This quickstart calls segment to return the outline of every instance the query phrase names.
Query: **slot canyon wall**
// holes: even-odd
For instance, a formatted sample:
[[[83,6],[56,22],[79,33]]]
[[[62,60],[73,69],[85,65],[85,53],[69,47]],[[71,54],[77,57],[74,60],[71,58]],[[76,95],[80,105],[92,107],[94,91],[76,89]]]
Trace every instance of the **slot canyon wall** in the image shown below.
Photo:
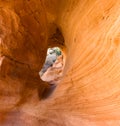
[[[120,24],[120,0],[45,0],[0,0],[0,126],[119,126],[120,124],[120,46],[120,32],[119,28]],[[65,59],[65,65],[61,82],[57,86],[49,97],[44,97],[47,93],[46,89],[51,91],[49,84],[40,80],[39,73],[45,60],[46,52],[48,47],[52,47],[54,46],[58,46],[62,49]]]

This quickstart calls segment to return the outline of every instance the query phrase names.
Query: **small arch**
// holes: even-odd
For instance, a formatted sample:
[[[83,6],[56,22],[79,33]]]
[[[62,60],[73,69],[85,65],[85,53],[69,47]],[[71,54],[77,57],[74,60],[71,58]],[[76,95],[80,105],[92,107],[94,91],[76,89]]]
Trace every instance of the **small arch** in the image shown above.
[[[46,88],[42,96],[43,99],[45,99],[49,97],[54,91],[56,87],[60,82],[62,78],[63,74],[64,64],[65,66],[65,61],[64,56],[61,49],[58,47],[54,47],[52,48],[48,48],[46,57],[45,62],[40,72],[39,73],[41,80],[48,83],[49,86],[47,87]]]

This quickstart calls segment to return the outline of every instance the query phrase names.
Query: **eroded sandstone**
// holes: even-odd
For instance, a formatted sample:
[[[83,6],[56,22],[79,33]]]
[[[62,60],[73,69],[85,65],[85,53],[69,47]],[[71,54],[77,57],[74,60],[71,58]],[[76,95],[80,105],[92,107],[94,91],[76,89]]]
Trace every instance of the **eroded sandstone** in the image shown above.
[[[120,126],[120,94],[119,96],[120,88],[120,74],[119,70],[120,68],[119,57],[120,53],[119,38],[120,30],[119,32],[120,20],[120,0],[110,0],[106,1],[96,0],[91,1],[87,0],[82,1],[80,0],[39,0],[41,1],[35,0],[0,0],[0,125],[3,126],[40,126],[76,126],[80,125],[85,126]],[[42,99],[45,89],[49,90],[49,86],[40,80],[38,74],[44,62],[47,46],[60,46],[64,52],[65,58],[65,64],[62,81],[58,85],[52,94],[48,98]],[[60,34],[56,34],[56,29],[59,29]]]

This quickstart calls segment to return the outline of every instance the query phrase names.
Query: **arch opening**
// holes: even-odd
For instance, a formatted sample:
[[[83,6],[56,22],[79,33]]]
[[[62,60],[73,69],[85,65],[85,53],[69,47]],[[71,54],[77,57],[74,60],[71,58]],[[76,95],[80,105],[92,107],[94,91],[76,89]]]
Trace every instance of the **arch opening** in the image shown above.
[[[64,62],[64,57],[62,51],[59,47],[55,47],[51,48],[48,48],[46,57],[45,62],[40,72],[39,73],[40,77],[43,81],[47,82],[51,85],[57,85],[60,81],[62,77],[63,73],[64,64],[63,60]]]

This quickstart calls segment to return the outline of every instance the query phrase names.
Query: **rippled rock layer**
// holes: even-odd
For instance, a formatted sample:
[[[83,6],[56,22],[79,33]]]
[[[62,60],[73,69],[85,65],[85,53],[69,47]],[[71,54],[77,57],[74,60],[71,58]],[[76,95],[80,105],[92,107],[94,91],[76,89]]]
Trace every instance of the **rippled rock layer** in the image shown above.
[[[120,126],[120,46],[120,34],[119,30],[120,22],[120,0],[83,0],[39,0],[0,0],[0,126],[80,126]],[[63,76],[61,81],[48,98],[43,98],[47,90],[50,90],[49,85],[41,80],[39,77],[39,72],[45,60],[46,51],[48,47],[53,47],[57,46],[61,48],[63,53],[65,66],[63,72]]]

